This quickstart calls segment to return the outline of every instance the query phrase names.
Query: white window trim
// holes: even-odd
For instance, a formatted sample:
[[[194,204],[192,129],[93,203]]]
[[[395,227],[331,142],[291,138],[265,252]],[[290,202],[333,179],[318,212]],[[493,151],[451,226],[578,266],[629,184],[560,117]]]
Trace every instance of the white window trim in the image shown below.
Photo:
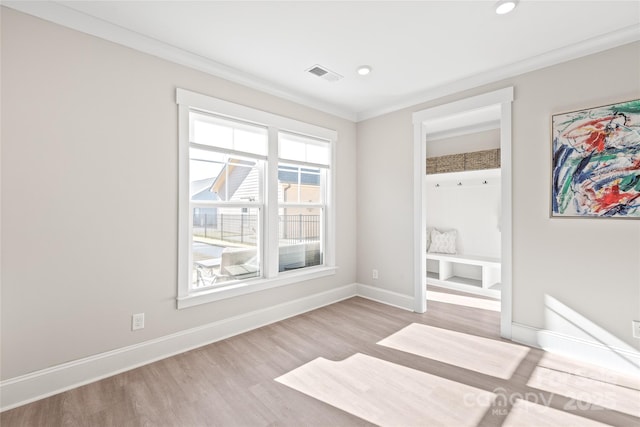
[[[177,308],[181,309],[273,288],[332,275],[336,273],[335,258],[335,197],[334,193],[335,173],[335,144],[337,140],[337,132],[335,131],[197,93],[179,88],[176,91],[176,101],[179,109],[178,144],[179,179],[178,184],[178,283]],[[327,174],[326,196],[324,265],[278,273],[278,259],[273,255],[278,253],[278,240],[273,236],[269,235],[269,231],[278,229],[278,203],[276,186],[266,186],[264,209],[265,227],[263,250],[263,278],[251,279],[221,287],[198,291],[189,291],[189,279],[191,271],[190,230],[192,221],[189,204],[189,109],[195,109],[213,112],[217,115],[237,120],[247,121],[267,127],[269,135],[268,159],[278,162],[278,148],[276,142],[278,132],[291,132],[306,136],[328,140],[331,146],[331,164]],[[268,173],[267,182],[277,181],[278,168],[270,167]]]

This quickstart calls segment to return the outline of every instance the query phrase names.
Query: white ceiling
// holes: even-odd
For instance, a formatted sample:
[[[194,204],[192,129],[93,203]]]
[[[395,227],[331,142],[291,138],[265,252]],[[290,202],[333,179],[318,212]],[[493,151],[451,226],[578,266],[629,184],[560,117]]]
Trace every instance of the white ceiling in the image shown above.
[[[2,2],[8,6],[178,62],[262,90],[353,120],[360,120],[471,87],[640,39],[640,1],[547,1],[521,0],[514,12],[501,16],[494,13],[494,0],[467,1],[256,1],[124,1]],[[304,71],[317,63],[343,76],[341,81],[330,83]],[[363,64],[372,65],[373,71],[369,76],[358,76],[356,67]]]

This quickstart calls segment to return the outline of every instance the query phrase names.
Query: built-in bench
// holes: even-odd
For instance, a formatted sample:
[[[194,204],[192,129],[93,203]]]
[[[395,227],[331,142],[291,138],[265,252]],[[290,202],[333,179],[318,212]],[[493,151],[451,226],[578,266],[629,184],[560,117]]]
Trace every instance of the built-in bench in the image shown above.
[[[501,260],[497,258],[480,256],[457,254],[427,253],[426,259],[438,261],[438,275],[437,279],[441,282],[447,282],[454,277],[453,267],[455,263],[469,265],[480,266],[482,270],[482,277],[479,284],[483,289],[488,289],[500,282],[501,278]]]

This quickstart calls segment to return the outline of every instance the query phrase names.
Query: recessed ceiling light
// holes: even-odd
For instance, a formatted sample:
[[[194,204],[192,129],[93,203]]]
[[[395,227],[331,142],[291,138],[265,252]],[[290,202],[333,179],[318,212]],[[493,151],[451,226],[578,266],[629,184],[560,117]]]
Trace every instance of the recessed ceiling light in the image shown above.
[[[367,65],[364,65],[357,68],[357,70],[358,74],[364,76],[364,75],[368,75],[371,71],[372,69],[371,67]]]
[[[517,1],[518,0],[501,0],[496,3],[496,13],[501,15],[506,14],[510,12],[516,7]]]

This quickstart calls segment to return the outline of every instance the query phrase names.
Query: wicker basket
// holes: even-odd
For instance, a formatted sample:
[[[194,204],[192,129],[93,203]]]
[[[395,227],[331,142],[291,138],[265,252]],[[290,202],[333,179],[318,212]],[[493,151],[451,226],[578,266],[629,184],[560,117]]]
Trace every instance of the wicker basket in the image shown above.
[[[426,173],[428,174],[432,174],[437,173],[437,157],[426,158]]]
[[[464,170],[469,170],[492,169],[500,167],[500,149],[494,149],[490,150],[486,150],[468,153],[465,153],[464,166]]]
[[[426,174],[432,174],[463,171],[472,170],[476,170],[500,168],[500,149],[493,149],[467,153],[455,154],[436,157],[431,157],[426,159]]]
[[[456,154],[452,155],[441,156],[437,158],[436,173],[442,173],[462,171],[464,170],[464,154]]]

